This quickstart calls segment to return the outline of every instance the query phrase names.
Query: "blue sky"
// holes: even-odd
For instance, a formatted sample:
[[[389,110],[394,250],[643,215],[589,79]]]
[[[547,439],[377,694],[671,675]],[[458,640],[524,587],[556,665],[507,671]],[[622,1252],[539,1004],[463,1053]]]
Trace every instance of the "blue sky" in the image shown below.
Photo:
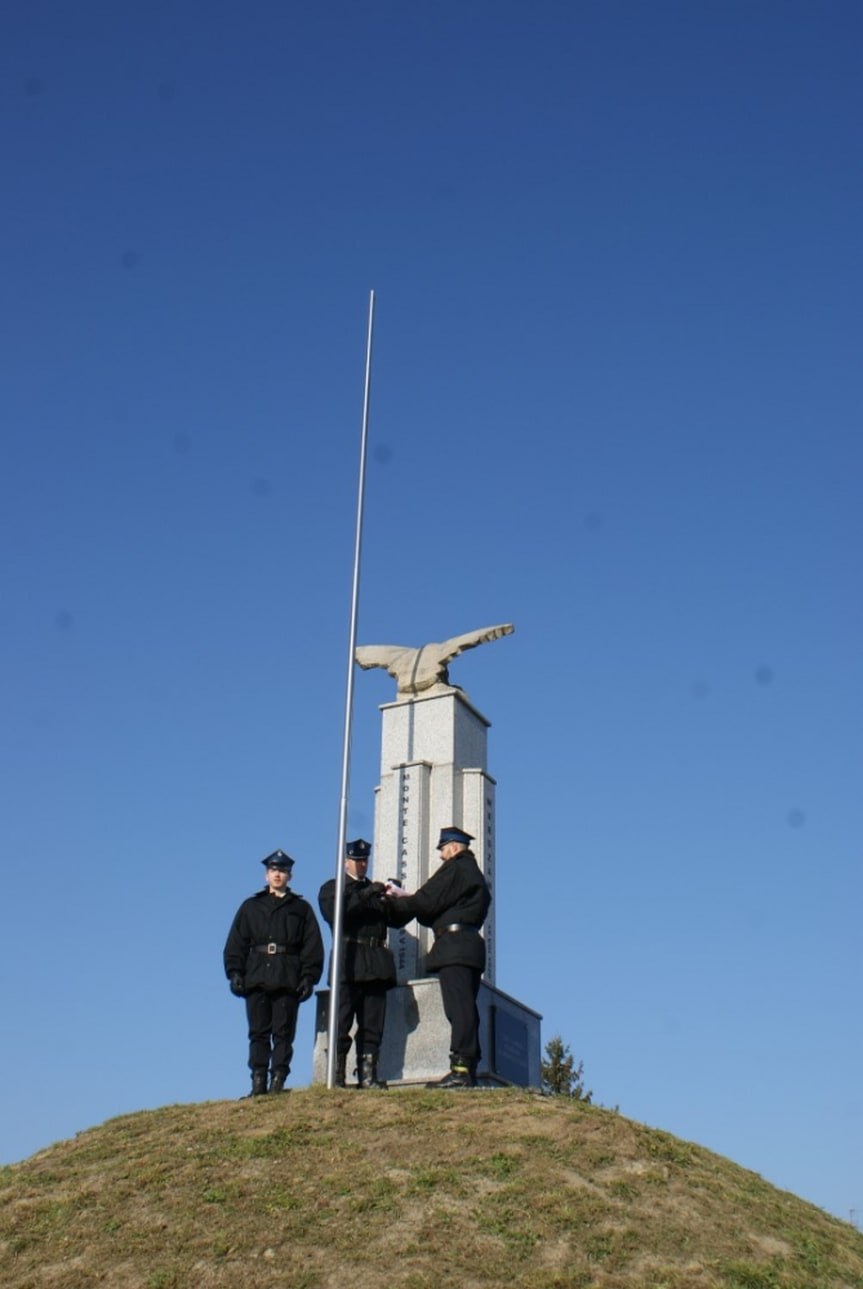
[[[724,1154],[841,1217],[863,1213],[860,985],[863,614],[861,610],[861,143],[863,11],[843,2],[361,4],[31,2],[6,16],[0,62],[3,245],[0,713],[2,812],[0,1162],[13,1161],[120,1112],[239,1095],[246,1089],[244,1018],[221,973],[221,948],[236,905],[260,883],[259,859],[278,845],[297,857],[294,887],[311,898],[334,869],[368,290],[378,300],[358,642],[416,644],[511,620],[516,634],[454,662],[451,676],[490,720],[489,769],[498,782],[498,985],[544,1014],[543,1037],[564,1036],[601,1103]],[[395,682],[373,671],[357,674],[349,833],[371,835],[382,704]],[[311,1013],[304,1009],[292,1082],[311,1078]]]

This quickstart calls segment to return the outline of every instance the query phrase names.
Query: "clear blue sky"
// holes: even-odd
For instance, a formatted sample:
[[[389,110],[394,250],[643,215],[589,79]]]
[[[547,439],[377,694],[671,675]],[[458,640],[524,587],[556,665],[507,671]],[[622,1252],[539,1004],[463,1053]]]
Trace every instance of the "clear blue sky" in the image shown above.
[[[222,976],[221,949],[235,907],[261,883],[260,857],[279,846],[297,857],[294,887],[311,898],[334,870],[368,290],[377,292],[377,318],[359,642],[416,644],[511,620],[516,634],[457,660],[451,674],[491,722],[489,770],[498,782],[498,985],[544,1014],[543,1037],[564,1036],[601,1103],[726,1155],[841,1217],[863,1213],[860,954],[863,731],[861,396],[863,9],[855,2],[781,0],[291,4],[32,0],[7,12],[0,58],[2,309],[2,817],[0,1159],[9,1162],[123,1111],[241,1095],[247,1085],[244,1015]],[[382,704],[395,683],[377,671],[357,674],[350,833],[371,835]],[[292,1082],[311,1078],[311,1010],[304,1009]]]

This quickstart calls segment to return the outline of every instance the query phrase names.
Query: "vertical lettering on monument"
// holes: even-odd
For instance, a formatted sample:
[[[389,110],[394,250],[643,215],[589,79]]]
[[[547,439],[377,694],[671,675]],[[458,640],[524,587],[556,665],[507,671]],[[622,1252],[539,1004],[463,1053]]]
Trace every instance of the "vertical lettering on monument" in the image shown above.
[[[426,762],[400,764],[395,771],[397,790],[396,871],[386,875],[396,877],[410,892],[418,888],[425,879],[421,875],[427,868],[427,825],[430,767]],[[426,950],[424,937],[427,933],[415,923],[410,923],[408,927],[395,929],[391,934],[390,944],[395,956],[399,983],[404,983],[422,974],[422,964]]]
[[[398,795],[397,855],[396,870],[393,874],[404,886],[408,859],[408,832],[410,805],[411,774],[408,767],[400,766],[397,773]],[[393,934],[395,944],[393,946],[399,982],[410,979],[415,969],[416,957],[416,945],[415,938],[406,926],[396,930]]]

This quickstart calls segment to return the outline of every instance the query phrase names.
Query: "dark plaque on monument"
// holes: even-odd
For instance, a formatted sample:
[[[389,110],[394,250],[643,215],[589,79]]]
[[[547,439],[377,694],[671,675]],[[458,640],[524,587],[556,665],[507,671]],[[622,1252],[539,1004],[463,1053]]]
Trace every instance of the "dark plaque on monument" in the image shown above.
[[[493,1037],[493,1056],[494,1072],[502,1078],[517,1086],[524,1087],[531,1085],[528,1028],[527,1024],[516,1016],[498,1006],[492,1005],[491,1014]]]

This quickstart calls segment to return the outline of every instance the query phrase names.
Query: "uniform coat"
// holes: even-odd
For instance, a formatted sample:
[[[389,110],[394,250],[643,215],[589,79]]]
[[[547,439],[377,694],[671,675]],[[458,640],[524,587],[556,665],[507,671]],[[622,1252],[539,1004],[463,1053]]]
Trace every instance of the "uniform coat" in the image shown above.
[[[402,926],[415,917],[421,924],[435,929],[436,937],[426,961],[426,969],[433,973],[446,966],[459,965],[483,970],[486,962],[485,942],[477,932],[485,921],[491,901],[491,894],[472,851],[464,849],[448,860],[443,861],[438,869],[414,894],[389,901],[391,923]],[[477,929],[443,933],[443,928],[455,924]]]
[[[302,980],[307,979],[313,987],[323,974],[324,948],[319,926],[312,907],[301,897],[289,890],[281,898],[264,889],[242,903],[232,923],[224,950],[224,968],[229,979],[236,974],[243,976],[246,994],[256,989],[272,992],[285,989],[295,994]],[[254,946],[278,945],[282,951],[269,954]]]
[[[383,885],[366,879],[347,876],[345,880],[342,913],[343,944],[340,980],[350,982],[382,982],[388,989],[397,983],[394,958],[386,943],[388,924],[383,899]],[[321,887],[318,898],[321,913],[332,930],[334,920],[335,900],[335,880],[331,879]]]

